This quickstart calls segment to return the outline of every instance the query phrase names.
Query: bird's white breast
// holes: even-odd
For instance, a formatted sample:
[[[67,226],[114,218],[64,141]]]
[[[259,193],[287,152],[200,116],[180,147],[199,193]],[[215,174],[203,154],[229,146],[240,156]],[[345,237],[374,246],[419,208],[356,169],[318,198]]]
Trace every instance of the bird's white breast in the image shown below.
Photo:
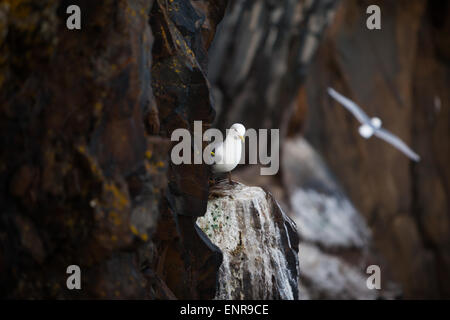
[[[216,148],[216,152],[215,153],[217,158],[216,162],[213,166],[213,171],[219,173],[232,171],[239,163],[241,158],[241,149],[242,147],[240,139],[234,139],[234,137],[227,137],[224,143]]]

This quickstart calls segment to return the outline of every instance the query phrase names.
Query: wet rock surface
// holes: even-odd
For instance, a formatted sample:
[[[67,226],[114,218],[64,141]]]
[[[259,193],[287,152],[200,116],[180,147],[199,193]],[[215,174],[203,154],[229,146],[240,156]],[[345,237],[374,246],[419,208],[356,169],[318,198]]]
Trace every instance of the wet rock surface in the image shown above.
[[[197,223],[214,244],[218,246],[223,253],[223,262],[219,270],[218,285],[215,299],[299,299],[298,282],[299,272],[297,251],[299,242],[295,225],[290,218],[286,216],[272,196],[259,187],[249,187],[239,183],[230,186],[227,182],[221,182],[212,187],[206,215],[197,219]]]

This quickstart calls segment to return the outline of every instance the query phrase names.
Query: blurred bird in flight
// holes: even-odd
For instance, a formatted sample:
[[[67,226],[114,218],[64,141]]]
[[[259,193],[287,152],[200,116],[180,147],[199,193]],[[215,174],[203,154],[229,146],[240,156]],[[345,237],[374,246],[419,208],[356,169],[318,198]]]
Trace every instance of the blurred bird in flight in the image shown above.
[[[358,121],[362,124],[359,128],[360,135],[366,139],[368,139],[374,135],[390,144],[403,153],[412,160],[418,162],[420,161],[420,156],[411,149],[399,138],[387,130],[381,128],[382,122],[378,117],[369,118],[367,114],[355,103],[349,99],[343,96],[331,88],[328,88],[328,94],[345,107],[349,111],[353,114]]]

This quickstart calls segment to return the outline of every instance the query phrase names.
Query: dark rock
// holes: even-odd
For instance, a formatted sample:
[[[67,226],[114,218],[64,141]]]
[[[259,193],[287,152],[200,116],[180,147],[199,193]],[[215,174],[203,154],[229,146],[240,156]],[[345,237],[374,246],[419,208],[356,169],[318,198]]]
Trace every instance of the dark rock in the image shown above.
[[[289,209],[290,215],[297,225],[302,226],[298,230],[301,241],[299,252],[299,257],[301,269],[300,286],[300,295],[302,299],[362,299],[397,298],[401,293],[398,287],[392,280],[386,261],[378,253],[374,247],[371,233],[363,217],[357,210],[338,184],[322,159],[303,137],[285,141],[282,160],[283,180],[289,195]],[[372,264],[380,266],[382,271],[381,284],[381,290],[371,290],[367,288],[366,281],[369,276],[366,272],[367,267]]]
[[[69,31],[65,25],[67,6],[74,3],[67,1],[19,1],[0,4],[0,128],[2,149],[0,153],[0,296],[14,298],[204,298],[214,297],[216,277],[222,255],[196,228],[194,217],[203,215],[206,211],[209,173],[205,166],[176,168],[169,164],[170,134],[176,128],[191,128],[193,120],[203,120],[207,127],[215,118],[204,68],[207,62],[207,50],[226,5],[225,1],[195,1],[195,7],[188,1],[156,1],[148,0],[90,1],[75,1],[82,10],[82,31]],[[67,265],[79,264],[83,275],[81,291],[68,291],[65,285]],[[161,274],[160,270],[170,270],[166,263],[174,267],[174,276]]]
[[[306,74],[307,68],[318,46],[321,35],[333,16],[334,9],[338,1],[334,0],[317,1],[289,0],[274,1],[270,0],[240,0],[231,2],[224,20],[219,27],[210,52],[210,59],[208,76],[212,84],[216,88],[213,92],[218,104],[218,116],[215,122],[222,128],[228,128],[234,123],[241,122],[248,128],[280,128],[283,136],[287,129],[287,124],[293,108],[298,89]]]
[[[382,10],[382,29],[374,32],[364,28],[366,4],[355,0],[343,2],[311,68],[306,88],[308,98],[300,108],[309,110],[308,121],[306,125],[306,136],[317,150],[322,154],[344,188],[373,231],[375,243],[393,270],[395,278],[402,285],[406,298],[433,298],[450,296],[450,275],[447,271],[450,266],[449,252],[450,234],[449,197],[449,154],[448,111],[449,97],[448,63],[449,23],[444,17],[449,14],[450,7],[447,2],[425,1],[374,1]],[[325,91],[327,86],[331,86],[359,104],[371,116],[377,116],[383,120],[383,126],[397,135],[415,150],[423,159],[417,164],[411,162],[400,152],[385,142],[375,138],[366,141],[357,134],[358,122],[348,112],[329,97]]]
[[[209,127],[214,119],[215,112],[210,99],[209,85],[205,75],[206,57],[210,39],[223,13],[225,2],[215,4],[211,1],[196,1],[196,7],[202,7],[199,12],[189,1],[156,1],[150,17],[150,23],[156,39],[152,52],[154,59],[152,67],[152,84],[158,108],[160,131],[161,136],[170,137],[171,133],[178,128],[185,128],[193,132],[194,121],[203,121],[204,130]],[[208,181],[211,173],[206,165],[175,165],[170,162],[168,174],[169,183],[165,201],[161,209],[161,215],[155,239],[156,249],[160,258],[155,261],[154,269],[159,278],[163,280],[177,298],[192,299],[208,299],[214,296],[218,269],[222,261],[221,252],[204,237],[195,225],[195,217],[205,215],[209,190]],[[211,17],[204,15],[212,13]]]

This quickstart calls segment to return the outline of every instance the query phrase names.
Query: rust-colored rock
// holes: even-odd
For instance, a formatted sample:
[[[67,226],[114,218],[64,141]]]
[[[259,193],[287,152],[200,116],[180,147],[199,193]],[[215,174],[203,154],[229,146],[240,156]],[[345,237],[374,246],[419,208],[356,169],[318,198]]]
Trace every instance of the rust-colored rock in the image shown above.
[[[216,274],[221,256],[196,228],[191,216],[202,216],[206,210],[209,174],[206,167],[192,168],[174,168],[169,165],[170,132],[179,127],[189,128],[193,120],[202,120],[209,125],[215,116],[209,97],[209,89],[203,68],[206,63],[207,50],[227,2],[196,1],[197,9],[187,1],[157,1],[149,0],[89,1],[76,1],[82,12],[82,30],[68,30],[65,25],[67,1],[8,1],[0,3],[0,139],[2,147],[0,153],[0,297],[17,298],[202,298],[214,296]],[[82,292],[66,290],[66,267],[72,264],[78,264],[82,270]],[[184,288],[177,289],[178,284],[156,271],[164,268],[170,263],[178,268]],[[166,243],[171,245],[163,258]]]

